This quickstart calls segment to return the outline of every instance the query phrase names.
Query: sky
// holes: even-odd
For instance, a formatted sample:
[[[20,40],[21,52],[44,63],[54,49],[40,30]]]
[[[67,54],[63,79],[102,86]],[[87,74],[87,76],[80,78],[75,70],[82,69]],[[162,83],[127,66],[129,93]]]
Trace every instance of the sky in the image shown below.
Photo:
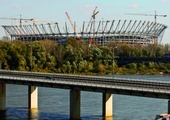
[[[83,21],[89,21],[94,10],[97,5],[97,11],[100,11],[99,12],[96,16],[96,21],[103,20],[101,19],[108,20],[141,20],[146,21],[144,20],[154,21],[154,16],[131,15],[127,15],[126,13],[148,14],[152,14],[154,15],[156,10],[158,15],[167,15],[167,17],[163,17],[157,16],[157,22],[168,26],[168,27],[165,32],[162,42],[163,44],[170,43],[170,0],[0,0],[0,18],[20,18],[20,14],[21,15],[23,19],[30,19],[34,18],[36,20],[49,21],[53,21],[57,22],[61,25],[64,25],[67,21],[69,25],[68,17],[67,19],[65,12],[68,12],[69,16],[71,17],[72,21],[76,21],[76,23],[77,27],[81,28],[82,26]],[[1,26],[4,25],[19,24],[19,22],[12,20],[8,19],[4,20],[5,19],[0,19],[0,39],[1,38],[6,35],[4,30]]]

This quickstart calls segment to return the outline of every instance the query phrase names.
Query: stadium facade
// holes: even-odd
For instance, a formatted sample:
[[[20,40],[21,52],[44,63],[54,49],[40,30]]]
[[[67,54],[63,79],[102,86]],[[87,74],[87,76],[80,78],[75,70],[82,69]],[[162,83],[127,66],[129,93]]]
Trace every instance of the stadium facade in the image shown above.
[[[38,40],[49,39],[54,40],[61,44],[65,43],[66,39],[70,37],[72,37],[76,39],[78,38],[86,42],[87,43],[89,43],[92,38],[95,42],[95,44],[105,45],[106,43],[110,41],[123,42],[130,44],[149,44],[160,43],[164,34],[165,30],[168,26],[159,23],[147,21],[127,20],[113,20],[109,21],[102,21],[96,22],[92,21],[91,23],[83,22],[81,29],[79,32],[75,32],[75,27],[74,30],[70,31],[66,23],[65,22],[65,27],[61,26],[57,23],[36,24],[30,25],[26,24],[21,26],[22,25],[17,26],[13,25],[4,25],[2,26],[6,32],[10,35],[11,39],[12,40],[33,41]]]

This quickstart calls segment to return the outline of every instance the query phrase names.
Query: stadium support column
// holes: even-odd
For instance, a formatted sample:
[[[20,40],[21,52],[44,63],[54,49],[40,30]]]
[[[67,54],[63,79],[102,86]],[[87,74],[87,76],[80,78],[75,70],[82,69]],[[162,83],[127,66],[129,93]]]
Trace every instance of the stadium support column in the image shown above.
[[[28,105],[29,109],[38,108],[38,87],[34,86],[28,86]]]
[[[112,109],[113,105],[113,95],[109,93],[103,93],[103,97],[102,106],[102,113],[103,117],[109,117],[113,116],[113,107]]]
[[[80,102],[81,94],[80,96],[81,92],[78,90],[71,90],[70,93],[70,120],[79,120],[80,118]]]
[[[4,83],[0,83],[0,111],[5,111],[6,109],[6,84]]]
[[[170,98],[168,101],[168,114],[170,114]]]

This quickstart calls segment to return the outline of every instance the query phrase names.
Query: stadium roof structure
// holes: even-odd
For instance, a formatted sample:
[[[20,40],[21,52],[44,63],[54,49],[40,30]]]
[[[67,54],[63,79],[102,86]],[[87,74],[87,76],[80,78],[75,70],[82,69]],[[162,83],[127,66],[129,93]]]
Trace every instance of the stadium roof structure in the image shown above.
[[[33,41],[38,40],[49,39],[54,40],[61,44],[65,42],[67,38],[72,37],[76,39],[76,38],[80,37],[80,39],[88,43],[89,43],[91,38],[93,38],[95,44],[105,45],[106,43],[110,41],[123,42],[130,44],[148,44],[161,43],[165,30],[168,26],[158,23],[149,21],[125,20],[109,20],[107,21],[100,21],[93,23],[93,21],[89,23],[85,22],[83,22],[82,29],[78,32],[77,33],[74,31],[70,31],[66,23],[64,29],[64,30],[59,28],[61,28],[57,22],[55,23],[38,24],[28,25],[17,26],[13,25],[4,25],[2,26],[6,32],[10,35],[11,39],[12,40]],[[94,26],[95,24],[96,28]]]

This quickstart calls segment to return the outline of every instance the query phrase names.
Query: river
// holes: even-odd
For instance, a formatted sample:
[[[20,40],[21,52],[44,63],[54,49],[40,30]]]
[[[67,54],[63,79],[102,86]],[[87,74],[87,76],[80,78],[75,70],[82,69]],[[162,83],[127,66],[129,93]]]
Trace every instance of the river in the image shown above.
[[[39,102],[39,109],[30,111],[28,109],[28,97],[27,99],[28,94],[27,89],[28,91],[28,87],[23,85],[17,85],[7,84],[7,102],[6,104],[7,108],[6,112],[0,113],[0,119],[13,120],[13,119],[18,120],[22,119],[45,120],[51,119],[54,120],[69,120],[69,90],[52,88],[39,87],[38,89],[39,95],[38,94]],[[107,118],[107,120],[154,120],[156,115],[156,114],[163,113],[167,113],[167,109],[168,101],[167,99],[160,99],[141,97],[130,96],[122,95],[118,95],[114,94],[113,97],[114,118]],[[81,119],[84,120],[102,120],[101,113],[102,115],[102,95],[101,93],[89,92],[82,91],[81,94]],[[165,80],[169,80],[170,76],[165,76],[145,75],[117,75],[114,77],[125,77],[143,79]]]

